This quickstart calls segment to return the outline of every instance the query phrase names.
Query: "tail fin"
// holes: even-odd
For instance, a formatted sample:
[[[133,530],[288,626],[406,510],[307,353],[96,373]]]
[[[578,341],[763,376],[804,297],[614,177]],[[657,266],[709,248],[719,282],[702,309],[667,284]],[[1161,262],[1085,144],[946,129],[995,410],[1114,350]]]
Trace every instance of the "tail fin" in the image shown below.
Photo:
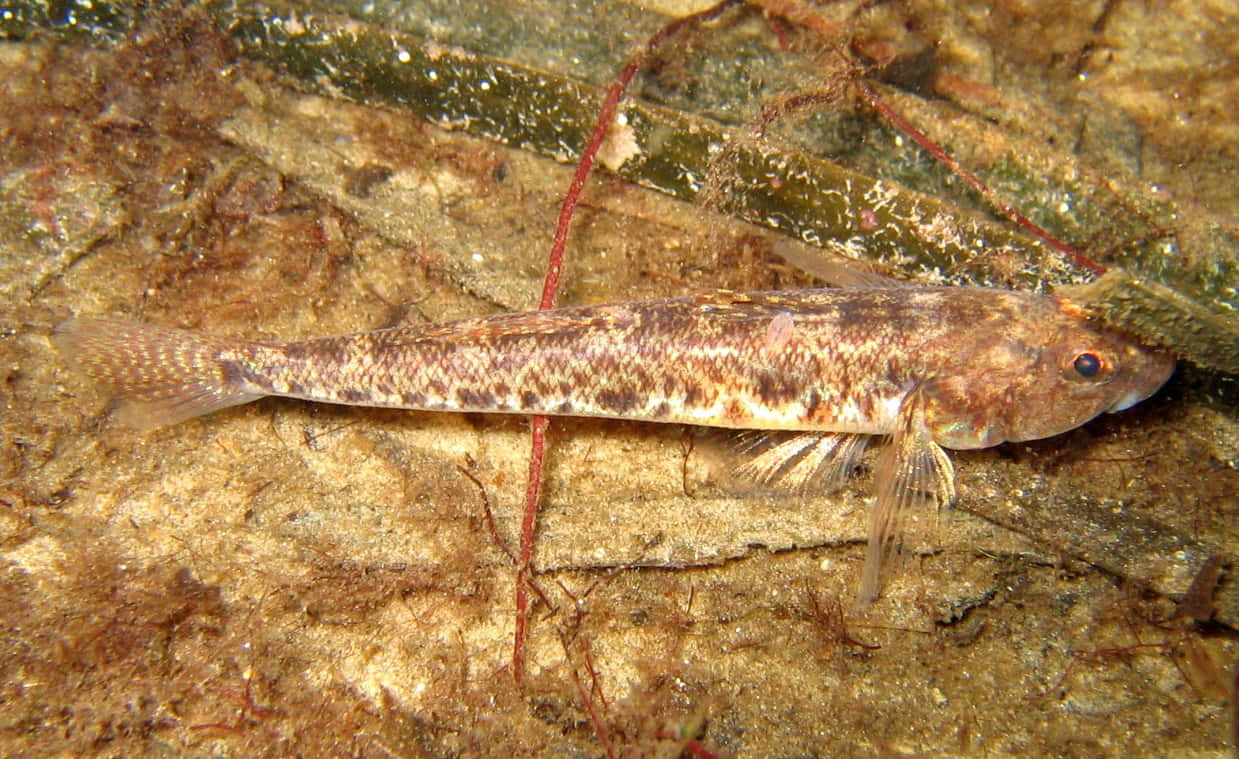
[[[141,325],[109,319],[79,318],[62,323],[55,331],[55,342],[62,355],[70,359],[84,375],[114,388],[121,403],[117,415],[122,422],[134,427],[145,428],[167,425],[261,397],[242,388],[231,378],[225,356],[245,344],[175,329]]]

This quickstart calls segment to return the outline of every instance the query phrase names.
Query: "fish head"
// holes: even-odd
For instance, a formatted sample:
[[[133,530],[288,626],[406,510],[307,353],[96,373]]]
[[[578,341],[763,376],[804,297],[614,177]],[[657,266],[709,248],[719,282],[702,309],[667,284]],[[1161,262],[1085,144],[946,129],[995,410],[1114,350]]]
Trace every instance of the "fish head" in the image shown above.
[[[1067,432],[1104,413],[1122,411],[1151,396],[1170,378],[1176,362],[1164,351],[1149,348],[1116,331],[1097,324],[1073,304],[1057,299],[1045,299],[1049,306],[1035,319],[1012,320],[996,335],[963,341],[949,371],[927,382],[929,413],[926,419],[937,443],[955,449],[985,448],[1001,443],[1041,439]]]

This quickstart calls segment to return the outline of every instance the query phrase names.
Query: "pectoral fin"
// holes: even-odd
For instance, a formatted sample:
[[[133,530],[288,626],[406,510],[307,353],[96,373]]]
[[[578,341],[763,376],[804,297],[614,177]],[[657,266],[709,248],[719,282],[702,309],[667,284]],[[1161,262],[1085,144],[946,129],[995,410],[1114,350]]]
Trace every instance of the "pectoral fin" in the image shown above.
[[[924,394],[919,386],[905,398],[900,410],[898,427],[879,459],[875,472],[876,502],[871,513],[867,552],[857,599],[859,605],[867,603],[879,596],[882,566],[898,550],[909,513],[913,507],[928,502],[938,507],[950,504],[955,498],[954,469],[945,451],[934,441],[925,421]]]

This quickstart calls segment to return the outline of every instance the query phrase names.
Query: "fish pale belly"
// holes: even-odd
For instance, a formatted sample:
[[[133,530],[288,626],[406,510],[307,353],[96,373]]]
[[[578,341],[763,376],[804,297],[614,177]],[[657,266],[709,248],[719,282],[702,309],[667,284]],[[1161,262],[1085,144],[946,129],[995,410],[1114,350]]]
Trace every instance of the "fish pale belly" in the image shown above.
[[[534,407],[515,408],[513,402],[502,402],[503,411],[683,424],[741,430],[793,431],[867,435],[889,435],[896,428],[901,408],[908,394],[907,388],[897,392],[867,398],[863,402],[851,394],[840,394],[836,403],[804,401],[774,403],[752,393],[719,392],[707,402],[692,402],[692,394],[667,395],[632,393],[622,397],[606,392],[596,395],[578,392],[560,398],[541,398]],[[495,411],[493,398],[487,405],[465,407],[447,402],[435,410],[478,412]]]

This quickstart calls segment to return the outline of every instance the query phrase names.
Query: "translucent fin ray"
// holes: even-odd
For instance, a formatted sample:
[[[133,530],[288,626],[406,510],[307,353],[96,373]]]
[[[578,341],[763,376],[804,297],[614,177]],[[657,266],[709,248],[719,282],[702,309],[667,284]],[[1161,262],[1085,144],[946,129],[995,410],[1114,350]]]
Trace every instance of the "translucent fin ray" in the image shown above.
[[[799,243],[782,240],[775,243],[774,252],[790,264],[803,272],[816,277],[833,286],[843,288],[880,288],[907,287],[909,283],[861,268],[862,264],[854,261],[846,263],[828,257],[822,249]]]
[[[847,434],[811,433],[798,433],[790,435],[768,434],[755,434],[741,439],[739,451],[748,458],[734,469],[734,473],[751,481],[797,491],[818,487],[827,492],[841,488],[856,466],[867,444],[868,436]]]
[[[148,326],[108,319],[80,318],[65,322],[57,328],[54,337],[58,349],[87,377],[114,388],[120,401],[117,417],[128,426],[144,428],[166,425],[228,407],[252,401],[260,396],[239,387],[229,378],[223,355],[237,346],[236,341],[226,341],[176,329]]]
[[[911,508],[927,501],[939,508],[955,500],[954,468],[945,451],[934,441],[926,424],[923,393],[919,387],[912,391],[901,406],[898,427],[880,458],[875,473],[877,495],[870,519],[867,551],[857,598],[858,605],[866,604],[879,596],[882,568],[899,548]]]

